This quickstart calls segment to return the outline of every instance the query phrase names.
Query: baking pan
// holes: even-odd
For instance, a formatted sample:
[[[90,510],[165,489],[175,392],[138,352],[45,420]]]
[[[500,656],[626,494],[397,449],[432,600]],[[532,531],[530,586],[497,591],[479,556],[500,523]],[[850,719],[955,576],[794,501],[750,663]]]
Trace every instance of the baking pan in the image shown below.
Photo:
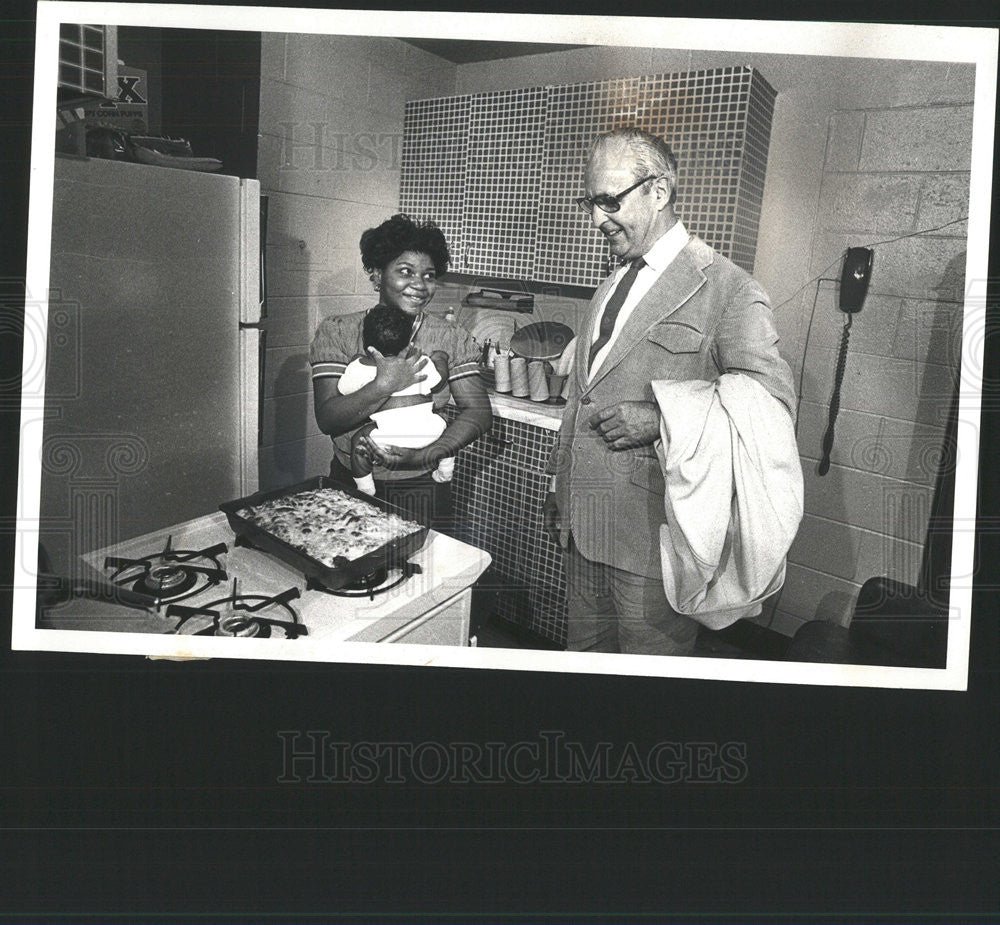
[[[278,558],[330,590],[337,590],[349,582],[363,579],[377,569],[399,566],[423,546],[429,531],[427,525],[406,536],[397,538],[371,552],[352,560],[342,557],[335,558],[335,565],[329,566],[271,534],[259,526],[240,516],[237,512],[246,507],[309,490],[325,488],[333,488],[389,513],[394,513],[412,522],[417,522],[415,518],[391,504],[323,475],[292,486],[258,493],[219,505],[237,537],[241,537],[253,546]]]

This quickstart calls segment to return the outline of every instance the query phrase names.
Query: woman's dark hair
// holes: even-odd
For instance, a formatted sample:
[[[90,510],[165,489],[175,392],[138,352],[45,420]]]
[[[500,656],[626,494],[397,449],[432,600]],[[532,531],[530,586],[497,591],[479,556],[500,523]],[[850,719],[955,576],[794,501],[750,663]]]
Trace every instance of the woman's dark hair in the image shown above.
[[[407,251],[426,254],[432,260],[437,275],[443,275],[447,270],[450,258],[445,236],[433,222],[417,224],[404,214],[396,214],[376,227],[367,229],[361,236],[360,247],[363,266],[367,274],[371,274],[376,270],[384,270],[386,266]]]
[[[364,317],[362,325],[363,344],[365,348],[374,347],[385,356],[395,356],[401,353],[409,344],[415,318],[396,306],[379,305],[369,310]]]

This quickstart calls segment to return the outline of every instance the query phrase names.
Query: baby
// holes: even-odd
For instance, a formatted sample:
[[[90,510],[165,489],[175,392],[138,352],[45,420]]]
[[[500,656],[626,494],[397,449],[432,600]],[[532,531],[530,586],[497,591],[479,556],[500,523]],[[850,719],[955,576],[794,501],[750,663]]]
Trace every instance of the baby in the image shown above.
[[[372,422],[359,428],[352,438],[351,468],[357,488],[370,495],[375,495],[372,458],[365,442],[366,437],[379,446],[394,446],[410,448],[423,448],[434,442],[444,431],[446,423],[443,417],[434,412],[431,393],[443,387],[445,383],[434,362],[428,358],[421,371],[426,378],[392,394],[380,410],[371,415]],[[369,310],[363,321],[362,339],[365,350],[373,346],[384,356],[395,356],[405,353],[410,344],[413,331],[414,317],[396,307],[379,305]],[[339,382],[340,394],[349,394],[357,391],[376,377],[375,360],[366,355],[354,360],[347,366]],[[454,457],[448,457],[441,460],[431,477],[440,482],[451,481],[454,469]]]

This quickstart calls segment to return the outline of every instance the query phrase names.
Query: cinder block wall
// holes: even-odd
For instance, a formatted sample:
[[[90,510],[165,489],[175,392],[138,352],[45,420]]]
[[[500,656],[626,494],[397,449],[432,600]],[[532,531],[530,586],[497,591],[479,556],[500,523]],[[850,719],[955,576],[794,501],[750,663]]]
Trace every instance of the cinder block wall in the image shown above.
[[[972,118],[971,97],[968,103],[860,109],[836,112],[829,117],[823,174],[812,237],[811,275],[839,279],[844,248],[873,244],[874,262],[869,293],[863,309],[854,316],[830,470],[825,477],[817,472],[845,316],[837,307],[837,283],[822,281],[803,292],[796,354],[805,353],[798,441],[805,475],[806,515],[790,555],[786,585],[777,604],[773,625],[788,632],[815,615],[847,623],[861,583],[878,574],[913,584],[918,578],[936,476],[943,457],[944,431],[960,365],[966,240],[968,211]],[[813,296],[817,298],[810,331],[808,325]]]
[[[357,243],[363,230],[384,220],[398,208],[400,155],[405,100],[454,92],[455,65],[399,41],[388,38],[263,34],[258,170],[263,194],[269,197],[269,223],[267,241],[269,324],[263,401],[263,442],[260,455],[260,486],[264,489],[291,484],[328,471],[331,454],[330,439],[318,431],[313,413],[308,347],[316,327],[326,314],[358,311],[374,304],[371,284],[361,269]]]

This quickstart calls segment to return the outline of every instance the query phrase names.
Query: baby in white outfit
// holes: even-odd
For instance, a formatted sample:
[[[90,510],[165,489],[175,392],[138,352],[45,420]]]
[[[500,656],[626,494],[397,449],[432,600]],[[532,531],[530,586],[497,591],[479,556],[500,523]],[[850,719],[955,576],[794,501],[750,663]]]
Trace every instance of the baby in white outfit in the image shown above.
[[[424,448],[438,439],[447,426],[444,418],[433,410],[432,392],[445,384],[433,362],[428,358],[421,371],[427,378],[392,394],[380,410],[370,415],[372,421],[357,430],[352,439],[351,468],[358,489],[370,495],[375,495],[373,463],[365,443],[365,436],[379,446],[395,446],[409,448]],[[414,319],[399,308],[379,305],[370,310],[363,321],[362,337],[364,348],[374,347],[385,356],[397,356],[409,348]],[[374,359],[363,355],[349,363],[339,381],[339,392],[346,395],[357,391],[375,378],[377,371]],[[451,481],[454,469],[454,457],[448,457],[441,460],[431,477],[438,482]]]

